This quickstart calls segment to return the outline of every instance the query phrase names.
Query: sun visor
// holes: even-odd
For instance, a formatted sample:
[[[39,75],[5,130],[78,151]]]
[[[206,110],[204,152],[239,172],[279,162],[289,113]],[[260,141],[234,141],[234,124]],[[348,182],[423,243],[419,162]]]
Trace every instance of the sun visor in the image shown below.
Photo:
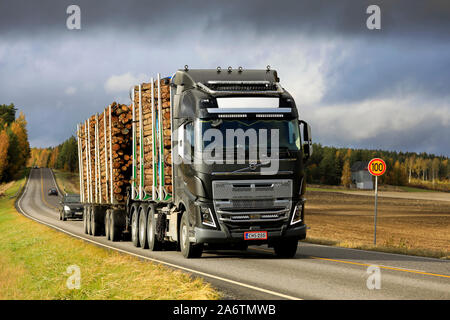
[[[222,98],[216,98],[217,102],[218,109],[272,109],[280,107],[280,99],[277,97],[224,97]]]

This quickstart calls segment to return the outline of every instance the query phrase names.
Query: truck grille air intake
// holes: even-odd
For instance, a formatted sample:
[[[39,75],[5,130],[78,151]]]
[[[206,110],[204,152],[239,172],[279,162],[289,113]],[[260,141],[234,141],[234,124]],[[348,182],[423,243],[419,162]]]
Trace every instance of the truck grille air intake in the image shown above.
[[[220,220],[225,222],[256,221],[279,221],[288,218],[291,208],[292,200],[292,180],[288,179],[278,180],[247,180],[213,181],[213,198],[214,208]]]

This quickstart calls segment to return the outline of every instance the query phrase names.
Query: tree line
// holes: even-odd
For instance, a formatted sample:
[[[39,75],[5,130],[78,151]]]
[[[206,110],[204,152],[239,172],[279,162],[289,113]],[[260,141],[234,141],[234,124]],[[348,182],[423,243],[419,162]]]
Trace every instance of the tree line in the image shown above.
[[[450,191],[450,165],[448,157],[424,153],[402,152],[379,150],[359,149],[339,148],[323,146],[320,144],[313,144],[313,153],[307,164],[307,167],[305,171],[307,182],[312,183],[332,185],[343,185],[348,187],[352,184],[351,175],[351,167],[358,161],[367,162],[374,158],[382,158],[386,163],[387,169],[385,174],[378,179],[380,183],[399,186],[405,186],[409,185],[446,191]]]
[[[0,107],[0,182],[10,181],[19,177],[23,173],[23,169],[26,167],[27,161],[30,157],[30,147],[28,139],[27,124],[24,114],[21,111],[19,115],[16,119],[16,114],[17,108],[12,104],[2,104]]]
[[[76,137],[72,136],[59,145],[55,147],[43,148],[32,148],[31,155],[28,165],[31,166],[45,167],[62,170],[70,172],[78,172],[78,149]]]
[[[400,186],[414,186],[445,191],[450,191],[450,165],[448,157],[424,153],[402,152],[379,150],[338,148],[313,144],[313,155],[308,161],[305,173],[307,183],[331,185],[342,185],[349,188],[352,184],[351,168],[358,161],[366,162],[376,157],[382,158],[386,162],[387,168],[386,173],[379,178],[379,183]],[[73,172],[78,172],[78,150],[76,138],[72,136],[57,147],[43,148],[32,148],[29,162],[30,166],[48,167]]]

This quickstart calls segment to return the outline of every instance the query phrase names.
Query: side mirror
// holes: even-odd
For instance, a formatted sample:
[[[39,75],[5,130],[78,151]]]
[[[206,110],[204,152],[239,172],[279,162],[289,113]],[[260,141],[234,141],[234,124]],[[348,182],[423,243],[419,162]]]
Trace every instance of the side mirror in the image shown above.
[[[302,120],[300,120],[300,130],[303,134],[303,141],[302,145],[304,158],[304,161],[308,160],[311,155],[312,155],[313,151],[312,141],[311,132],[311,128],[309,124]]]

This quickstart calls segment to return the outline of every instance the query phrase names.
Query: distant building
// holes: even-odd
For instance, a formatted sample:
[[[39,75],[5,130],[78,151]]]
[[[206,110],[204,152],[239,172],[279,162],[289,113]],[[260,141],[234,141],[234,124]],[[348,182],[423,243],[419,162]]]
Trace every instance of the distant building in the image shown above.
[[[368,169],[368,162],[358,161],[352,165],[351,170],[351,175],[352,183],[359,189],[372,189],[374,188],[372,176],[369,172]]]

